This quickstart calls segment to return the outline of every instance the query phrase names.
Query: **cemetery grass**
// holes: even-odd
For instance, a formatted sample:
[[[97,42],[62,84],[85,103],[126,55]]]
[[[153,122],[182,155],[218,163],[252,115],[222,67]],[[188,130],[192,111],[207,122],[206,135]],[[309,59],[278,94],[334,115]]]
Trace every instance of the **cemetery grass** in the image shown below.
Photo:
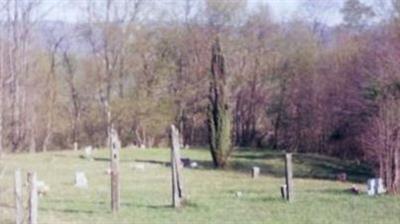
[[[30,154],[7,155],[0,163],[0,224],[14,223],[13,196],[12,187],[14,170],[19,167],[24,175],[27,170],[36,170],[39,180],[43,180],[51,187],[47,195],[40,197],[39,208],[39,224],[66,223],[80,224],[137,223],[280,223],[284,224],[363,223],[400,224],[400,198],[392,196],[369,197],[364,194],[354,195],[345,190],[355,185],[365,190],[364,181],[372,175],[368,167],[354,163],[315,155],[293,155],[294,171],[295,201],[290,204],[281,199],[279,188],[284,182],[283,173],[284,169],[283,154],[272,151],[242,150],[234,152],[229,168],[222,170],[214,170],[211,165],[209,151],[197,149],[182,150],[182,155],[199,163],[199,169],[183,169],[185,194],[188,198],[183,208],[175,210],[171,206],[171,176],[168,162],[170,157],[169,150],[163,149],[135,150],[131,149],[123,149],[121,153],[121,208],[119,214],[113,215],[110,209],[110,177],[104,173],[109,165],[107,149],[93,152],[94,161],[88,161],[80,157],[83,152],[74,152],[68,151]],[[85,171],[89,182],[89,189],[73,188],[75,171]],[[345,183],[334,181],[337,172],[346,172],[350,181]],[[251,166],[260,166],[261,176],[254,180],[250,177]],[[134,169],[135,164],[144,163],[144,169]],[[236,196],[237,192],[242,192],[241,198]],[[28,198],[24,193],[24,199]]]

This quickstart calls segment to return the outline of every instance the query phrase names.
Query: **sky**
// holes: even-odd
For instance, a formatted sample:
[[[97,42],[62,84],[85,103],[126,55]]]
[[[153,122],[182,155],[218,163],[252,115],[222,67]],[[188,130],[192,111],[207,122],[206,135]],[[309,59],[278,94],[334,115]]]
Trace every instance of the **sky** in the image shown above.
[[[46,19],[51,20],[59,20],[69,22],[74,22],[78,21],[83,18],[79,9],[83,7],[85,0],[43,0],[43,5],[42,9],[46,14]],[[289,19],[300,15],[299,9],[303,0],[248,0],[248,8],[251,9],[255,8],[260,3],[267,3],[269,6],[272,13],[274,19],[278,21],[284,21]],[[333,25],[341,22],[341,16],[338,10],[328,12],[323,15],[325,23]],[[155,0],[159,3],[161,3],[166,6],[164,10],[168,11],[168,7],[172,7],[182,0]],[[321,1],[340,2],[343,0],[318,0]]]

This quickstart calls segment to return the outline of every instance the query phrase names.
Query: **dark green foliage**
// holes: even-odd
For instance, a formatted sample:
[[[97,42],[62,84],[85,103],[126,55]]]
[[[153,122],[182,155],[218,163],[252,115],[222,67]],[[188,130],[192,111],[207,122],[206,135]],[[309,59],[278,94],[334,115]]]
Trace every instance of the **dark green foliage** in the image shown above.
[[[210,86],[210,92],[209,96],[210,100],[208,117],[209,131],[209,141],[211,153],[213,160],[214,166],[219,168],[224,167],[229,156],[232,150],[231,135],[231,114],[228,103],[228,99],[226,79],[224,64],[224,60],[218,38],[216,40],[212,47],[211,73]]]

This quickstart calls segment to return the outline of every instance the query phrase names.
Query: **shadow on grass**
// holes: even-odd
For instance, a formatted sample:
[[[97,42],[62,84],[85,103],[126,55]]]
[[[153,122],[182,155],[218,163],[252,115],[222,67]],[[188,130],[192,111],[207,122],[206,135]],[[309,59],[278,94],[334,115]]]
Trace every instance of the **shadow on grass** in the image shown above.
[[[246,199],[247,201],[256,202],[287,202],[284,200],[279,196],[274,197],[272,196],[268,196],[266,197],[254,197]]]
[[[173,209],[175,208],[171,205],[173,204],[164,204],[154,205],[142,204],[128,203],[124,202],[126,203],[121,203],[121,206],[130,207],[136,207],[153,209],[157,210],[168,209]],[[199,205],[190,201],[186,200],[184,200],[181,205],[182,205],[182,208],[186,208],[184,207],[191,208],[198,208],[199,206]]]
[[[293,156],[294,177],[301,178],[305,178],[335,180],[338,174],[343,173],[347,173],[347,180],[351,182],[364,182],[369,178],[374,176],[371,169],[368,166],[350,161],[346,161],[329,157],[313,154],[300,154],[294,153]],[[284,177],[284,153],[279,151],[242,149],[238,149],[233,154],[227,168],[224,170],[246,173],[250,175],[252,167],[256,166],[261,168],[261,175],[267,175],[282,178]],[[163,166],[170,166],[170,163],[162,160],[140,159],[131,160],[121,160],[121,162],[138,162],[155,164]],[[199,160],[193,159],[198,163],[199,167],[196,169],[205,170],[215,170],[214,166],[211,160]],[[94,161],[109,162],[109,158],[105,157],[93,157]]]
[[[354,182],[364,182],[370,177],[374,176],[372,171],[368,166],[350,161],[346,161],[329,157],[312,154],[299,154],[295,153],[293,156],[293,168],[295,178],[336,180],[338,174],[343,173],[347,173],[347,181]],[[280,178],[284,178],[284,153],[276,151],[265,151],[245,150],[238,150],[233,154],[228,166],[225,170],[229,170],[239,172],[246,173],[250,175],[252,167],[256,166],[261,168],[261,175],[268,175]],[[211,161],[199,160],[201,161],[195,160],[199,165],[199,169],[215,169]]]
[[[109,158],[99,157],[93,157],[93,160],[96,161],[104,162],[108,162],[111,160]],[[80,157],[83,159],[85,159],[85,157]]]
[[[54,208],[49,209],[45,208],[41,208],[40,210],[45,211],[57,212],[66,213],[78,213],[93,214],[96,212],[92,210],[75,209],[67,208],[64,209]]]
[[[347,181],[354,182],[364,182],[373,175],[372,171],[366,166],[353,163],[315,155],[294,154],[293,157],[294,177],[308,179],[317,179],[336,180],[337,175],[341,173],[347,173]],[[270,155],[268,152],[264,153],[259,153],[255,155],[249,155],[239,152],[235,154],[229,164],[224,170],[245,173],[250,175],[252,167],[256,166],[261,169],[261,175],[267,175],[279,178],[284,178],[284,154],[280,154],[274,153]],[[212,162],[207,160],[192,160],[198,162],[198,170],[216,170]],[[169,162],[154,160],[140,160],[138,159],[134,161],[139,162],[155,164],[165,166],[170,166]]]
[[[351,196],[349,195],[355,196],[362,195],[362,192],[358,194],[357,194],[353,192],[349,189],[318,189],[313,190],[308,190],[305,192],[311,193],[315,193],[328,194],[338,196],[344,195],[345,196]]]
[[[342,173],[347,173],[347,180],[353,182],[365,182],[369,178],[374,176],[372,170],[367,166],[363,164],[358,164],[355,162],[326,157],[318,155],[302,154],[295,154],[294,157],[293,163],[312,168],[309,173],[297,174],[306,178],[309,177],[308,176],[312,178],[327,179],[335,180],[337,174]]]
[[[107,157],[92,157],[93,161],[100,162],[110,162],[110,159]],[[132,160],[130,159],[120,159],[120,162],[123,163],[128,162],[132,162]],[[81,159],[87,160],[88,159],[83,156],[80,156]]]
[[[157,165],[166,166],[170,166],[170,162],[161,161],[155,160],[146,160],[136,159],[133,161],[141,163],[148,163]]]

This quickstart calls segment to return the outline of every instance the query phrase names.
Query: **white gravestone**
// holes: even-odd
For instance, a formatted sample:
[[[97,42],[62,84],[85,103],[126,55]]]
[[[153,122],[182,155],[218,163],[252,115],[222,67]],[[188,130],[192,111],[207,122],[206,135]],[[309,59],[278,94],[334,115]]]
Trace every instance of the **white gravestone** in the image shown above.
[[[190,167],[193,168],[197,168],[198,167],[198,163],[193,161],[190,163]]]
[[[92,155],[93,147],[91,146],[86,146],[84,150],[85,154],[85,158],[88,159],[92,159]]]
[[[141,163],[136,163],[132,165],[132,167],[134,170],[138,170],[143,171],[145,170],[145,164]]]
[[[36,183],[38,193],[41,197],[41,195],[45,195],[50,191],[50,187],[47,185],[46,184],[44,181],[37,180]]]
[[[255,166],[255,167],[252,168],[252,178],[255,179],[259,177],[260,172],[260,168]]]
[[[80,172],[80,171],[75,173],[75,187],[82,188],[88,188],[88,181],[84,172]]]
[[[369,196],[372,196],[385,193],[386,191],[386,190],[383,185],[383,181],[382,178],[372,178],[374,179],[369,179],[367,183],[368,190],[367,192]]]

